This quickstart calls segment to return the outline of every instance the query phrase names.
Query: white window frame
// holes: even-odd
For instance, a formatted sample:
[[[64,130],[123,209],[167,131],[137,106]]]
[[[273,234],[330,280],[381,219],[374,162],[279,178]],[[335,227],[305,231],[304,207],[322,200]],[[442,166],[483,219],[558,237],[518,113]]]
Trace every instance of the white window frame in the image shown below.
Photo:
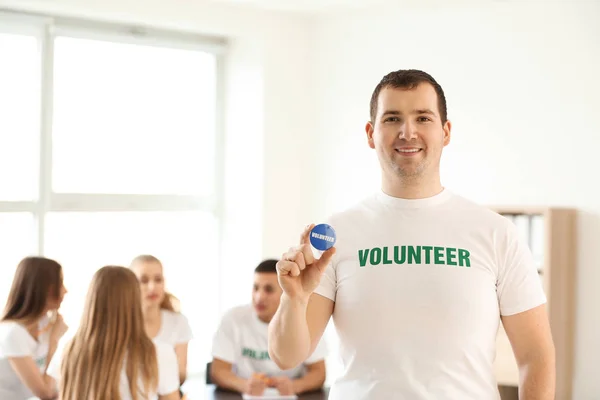
[[[0,201],[0,212],[31,212],[37,223],[37,253],[43,255],[45,240],[44,236],[46,215],[51,212],[154,211],[201,211],[211,213],[217,218],[219,227],[219,243],[222,243],[224,216],[223,200],[224,194],[224,173],[225,143],[223,122],[224,114],[224,97],[225,53],[228,45],[224,39],[191,33],[157,29],[149,27],[99,22],[80,19],[18,12],[0,9],[0,32],[29,34],[38,38],[41,52],[41,112],[40,125],[38,199],[33,201]],[[216,56],[217,66],[215,161],[215,193],[208,196],[163,195],[86,194],[82,193],[56,193],[52,191],[52,168],[53,64],[53,45],[55,37],[60,36],[107,40],[115,42],[197,50],[211,53]],[[222,249],[218,250],[222,261]]]

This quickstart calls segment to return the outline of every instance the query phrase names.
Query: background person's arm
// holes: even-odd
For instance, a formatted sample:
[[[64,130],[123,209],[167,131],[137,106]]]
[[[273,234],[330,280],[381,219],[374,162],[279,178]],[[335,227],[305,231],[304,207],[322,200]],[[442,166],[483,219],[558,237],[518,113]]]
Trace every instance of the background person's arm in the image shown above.
[[[179,379],[181,385],[185,382],[187,375],[187,363],[188,343],[180,343],[175,346],[175,353],[176,353],[179,370]]]
[[[57,349],[60,340],[68,330],[68,327],[64,321],[62,315],[57,312],[55,321],[50,329],[49,340],[49,348],[45,366],[44,373],[47,373]]]
[[[210,371],[211,379],[218,387],[240,393],[245,393],[253,395],[262,395],[267,386],[265,381],[254,376],[248,379],[241,378],[234,373],[232,364],[214,357]]]
[[[292,381],[294,393],[298,394],[311,391],[316,390],[323,387],[326,377],[326,370],[325,361],[323,360],[310,364],[306,364],[306,373],[301,377]]]
[[[56,381],[50,376],[46,374],[42,374],[32,357],[26,356],[28,357],[21,357],[9,358],[9,363],[23,384],[28,387],[31,392],[42,400],[46,400],[55,399],[58,395]]]
[[[238,392],[239,393],[243,393],[246,387],[246,380],[236,375],[233,371],[231,363],[215,358],[214,357],[210,369],[210,376],[212,381],[221,388]]]

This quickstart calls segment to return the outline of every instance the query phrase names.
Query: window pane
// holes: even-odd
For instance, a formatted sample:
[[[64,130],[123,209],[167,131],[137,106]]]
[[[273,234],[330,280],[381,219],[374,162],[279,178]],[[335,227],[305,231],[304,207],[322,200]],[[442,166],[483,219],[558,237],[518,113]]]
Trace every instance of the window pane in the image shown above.
[[[39,125],[40,104],[40,56],[36,37],[0,33],[0,200],[11,201],[33,200],[37,197]]]
[[[201,212],[113,212],[107,213],[48,213],[45,248],[47,254],[63,264],[65,271],[65,282],[68,292],[62,307],[62,311],[69,326],[76,327],[79,323],[81,308],[91,277],[98,268],[108,264],[127,266],[134,257],[140,254],[153,254],[162,261],[165,268],[167,290],[180,299],[183,311],[191,323],[195,339],[190,345],[190,371],[202,371],[209,356],[211,335],[218,318],[218,310],[214,303],[218,298],[218,236],[214,233],[218,231],[218,221],[212,214]]]
[[[213,193],[214,184],[216,89],[216,63],[214,55],[197,51],[173,49],[62,37],[58,37],[55,43],[53,157],[53,189],[58,192],[130,194],[179,194],[200,195]]]
[[[34,254],[36,246],[36,234],[35,221],[33,215],[29,213],[0,213],[0,241],[1,245],[0,258],[0,310],[4,309],[5,302],[12,283],[16,267],[20,260],[27,256]]]

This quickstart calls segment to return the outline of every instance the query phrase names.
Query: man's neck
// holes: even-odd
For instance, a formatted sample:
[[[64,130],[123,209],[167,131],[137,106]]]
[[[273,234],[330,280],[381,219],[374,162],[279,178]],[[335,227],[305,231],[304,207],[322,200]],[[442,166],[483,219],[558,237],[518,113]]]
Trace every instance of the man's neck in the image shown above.
[[[273,315],[269,317],[265,316],[266,317],[262,317],[257,314],[255,314],[257,319],[262,322],[266,324],[269,324],[272,319],[274,315]]]
[[[393,197],[405,199],[422,199],[432,197],[442,192],[443,187],[438,173],[433,177],[429,178],[424,176],[414,177],[386,176],[385,173],[382,177],[382,189],[385,194]]]

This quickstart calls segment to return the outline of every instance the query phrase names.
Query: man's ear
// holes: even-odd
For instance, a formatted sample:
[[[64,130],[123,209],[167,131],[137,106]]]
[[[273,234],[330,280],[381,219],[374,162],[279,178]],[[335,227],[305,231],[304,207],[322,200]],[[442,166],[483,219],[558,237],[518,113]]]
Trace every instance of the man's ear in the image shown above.
[[[370,121],[366,123],[365,130],[367,136],[368,144],[371,149],[375,149],[375,146],[373,138],[374,128],[374,124]]]
[[[446,121],[443,126],[444,135],[443,140],[443,145],[446,146],[450,143],[451,137],[451,123],[450,121]]]

